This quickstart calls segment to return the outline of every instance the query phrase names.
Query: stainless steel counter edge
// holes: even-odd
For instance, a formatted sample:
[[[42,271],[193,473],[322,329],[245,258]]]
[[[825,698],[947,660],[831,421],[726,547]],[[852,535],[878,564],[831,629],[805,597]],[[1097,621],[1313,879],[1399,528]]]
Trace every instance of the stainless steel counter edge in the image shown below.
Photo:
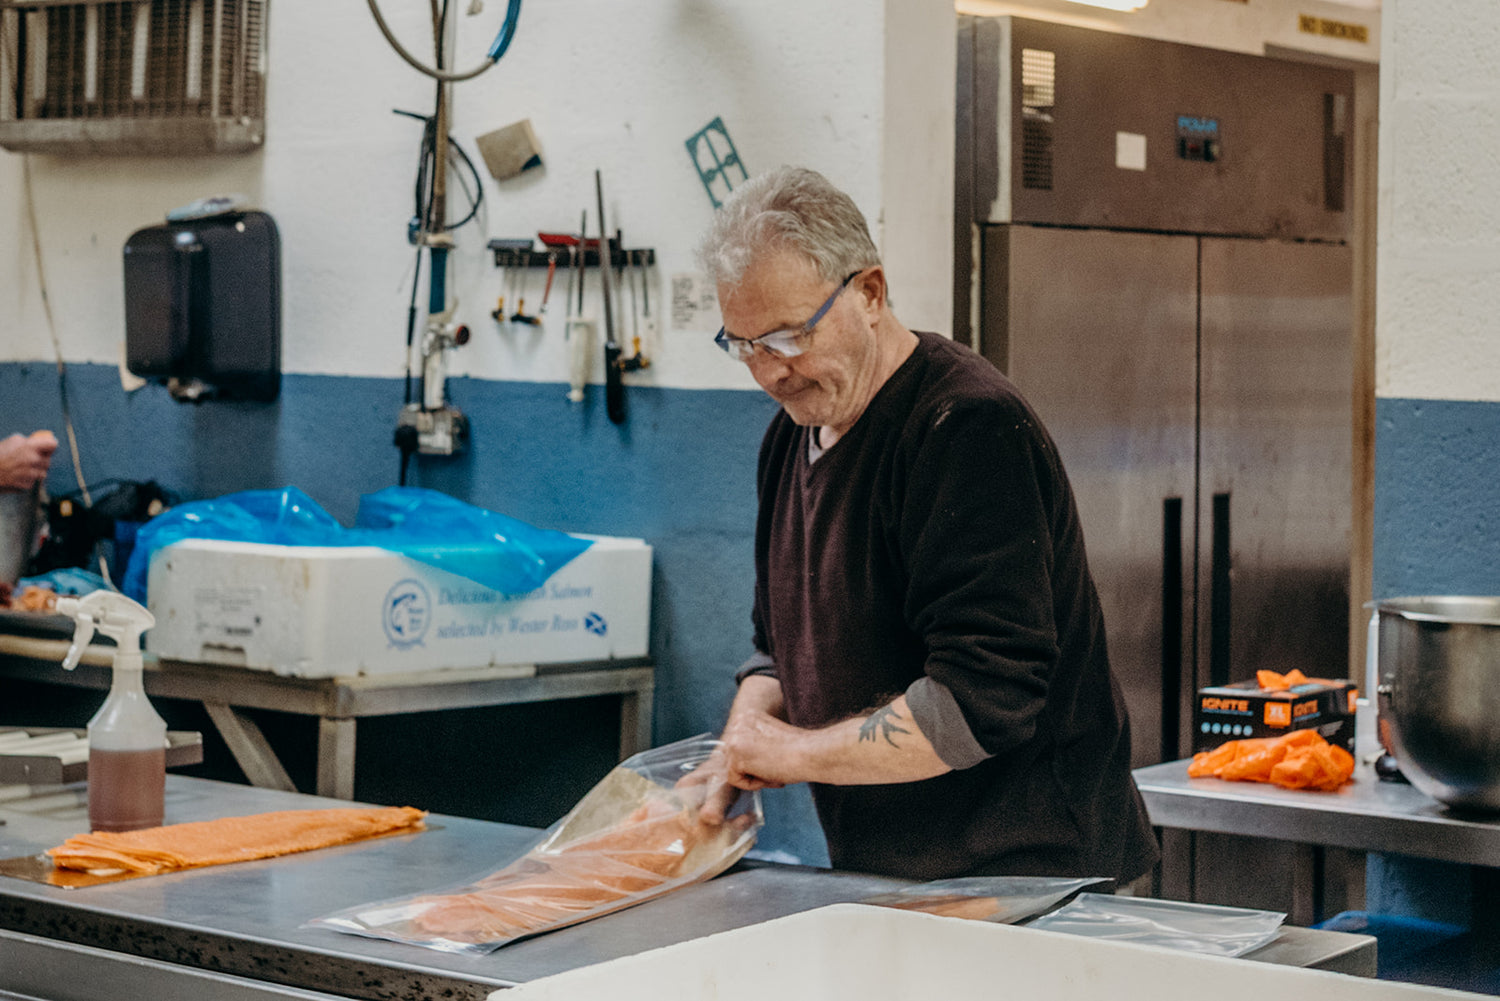
[[[0,877],[0,928],[211,971],[375,1001],[482,998],[495,989],[827,904],[852,901],[902,885],[900,880],[783,866],[755,866],[603,918],[512,944],[486,955],[456,955],[305,926],[306,921],[352,906],[465,884],[522,854],[540,830],[434,814],[429,831],[303,854],[69,890]],[[169,775],[168,821],[339,804],[316,797]],[[54,800],[0,804],[8,823],[0,828],[0,857],[35,854],[86,827],[82,789],[65,788]]]
[[[0,998],[84,998],[149,998],[153,1001],[200,1001],[207,996],[217,1001],[340,1001],[339,996],[277,985],[120,954],[96,948],[0,930]]]
[[[1288,790],[1260,783],[1188,778],[1186,760],[1140,768],[1133,773],[1155,826],[1251,836],[1488,866],[1500,866],[1500,819],[1467,815],[1450,810],[1408,784],[1381,781],[1369,765],[1356,766],[1355,781],[1335,792]]]
[[[306,926],[307,921],[347,907],[465,884],[520,855],[540,831],[464,818],[433,815],[429,831],[302,854],[68,890],[0,877],[0,928],[157,962],[370,1001],[469,1001],[503,987],[831,904],[855,901],[902,886],[908,881],[793,866],[750,863],[710,881],[592,921],[512,944],[485,955],[453,955]],[[86,827],[84,789],[64,786],[52,796],[1,804],[0,857],[36,854]],[[169,775],[167,820],[204,819],[273,810],[339,805],[336,800]],[[1355,962],[1367,939],[1289,928],[1279,941],[1245,958],[1307,966]],[[1358,963],[1332,968],[1360,973]]]

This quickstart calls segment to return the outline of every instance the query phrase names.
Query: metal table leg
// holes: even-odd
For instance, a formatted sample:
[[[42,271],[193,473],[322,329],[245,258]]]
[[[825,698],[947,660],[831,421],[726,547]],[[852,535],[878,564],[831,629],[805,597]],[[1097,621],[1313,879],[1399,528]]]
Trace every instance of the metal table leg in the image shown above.
[[[346,800],[354,799],[354,786],[356,718],[341,718],[319,717],[319,735],[317,765],[317,795]]]
[[[654,696],[653,689],[647,688],[621,694],[619,749],[620,761],[651,746]]]
[[[253,786],[296,792],[296,787],[256,723],[249,717],[225,702],[212,700],[203,700],[202,704],[240,767]]]

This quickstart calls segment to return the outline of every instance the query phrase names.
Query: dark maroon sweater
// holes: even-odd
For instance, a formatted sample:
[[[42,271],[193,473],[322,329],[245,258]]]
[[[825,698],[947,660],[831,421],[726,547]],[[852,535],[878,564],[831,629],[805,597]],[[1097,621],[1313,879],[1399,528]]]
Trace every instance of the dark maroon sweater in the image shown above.
[[[849,431],[814,463],[808,459],[810,430],[778,412],[765,435],[760,456],[754,623],[762,670],[779,678],[790,723],[817,728],[872,709],[905,692],[916,722],[953,771],[926,781],[870,786],[812,786],[834,867],[926,879],[973,873],[1137,878],[1153,864],[1157,851],[1142,802],[1129,773],[1130,747],[1125,705],[1109,668],[1102,616],[1088,566],[1073,496],[1051,438],[1011,383],[971,350],[933,334],[919,334],[919,344]]]

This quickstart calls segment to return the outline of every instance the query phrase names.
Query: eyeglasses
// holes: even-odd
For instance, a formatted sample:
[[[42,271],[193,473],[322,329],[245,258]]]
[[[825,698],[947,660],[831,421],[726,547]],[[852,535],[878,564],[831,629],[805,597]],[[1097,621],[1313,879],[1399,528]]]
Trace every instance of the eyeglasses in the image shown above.
[[[788,328],[772,331],[755,338],[741,338],[730,334],[722,326],[713,341],[738,362],[749,362],[757,345],[773,357],[784,358],[796,357],[804,352],[803,342],[812,334],[813,330],[853,279],[861,273],[862,269],[848,275],[809,320],[797,328]]]

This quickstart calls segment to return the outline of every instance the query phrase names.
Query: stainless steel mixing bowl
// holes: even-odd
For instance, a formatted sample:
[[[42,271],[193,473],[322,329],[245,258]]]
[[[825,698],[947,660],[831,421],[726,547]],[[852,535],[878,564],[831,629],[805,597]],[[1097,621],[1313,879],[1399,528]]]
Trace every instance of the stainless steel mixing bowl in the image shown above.
[[[1443,803],[1458,808],[1500,812],[1500,596],[1423,596],[1385,599],[1374,603],[1378,616],[1378,701],[1381,726],[1406,777],[1419,789]]]

